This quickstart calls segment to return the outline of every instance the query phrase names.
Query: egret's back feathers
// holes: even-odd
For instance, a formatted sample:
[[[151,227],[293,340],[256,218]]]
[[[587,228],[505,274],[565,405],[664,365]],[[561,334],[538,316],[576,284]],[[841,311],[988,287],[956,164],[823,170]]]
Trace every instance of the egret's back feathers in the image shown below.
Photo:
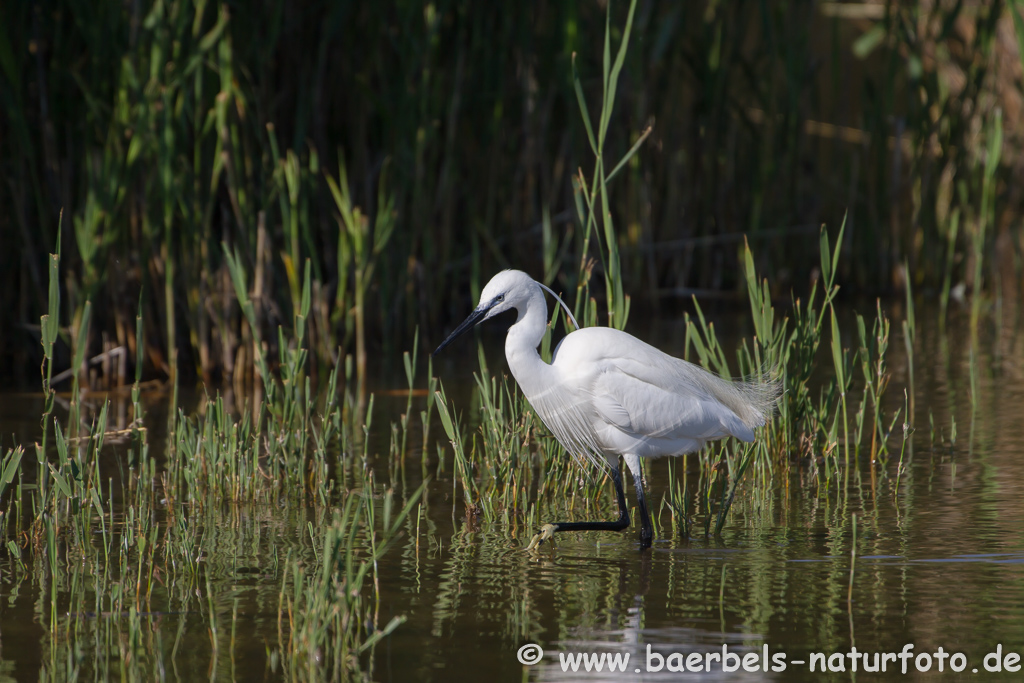
[[[601,463],[627,452],[643,457],[682,454],[700,449],[707,441],[733,436],[748,442],[754,439],[754,428],[765,424],[777,395],[777,383],[761,381],[730,382],[688,362],[670,356],[624,332],[610,328],[592,327],[569,333],[556,350],[550,366],[549,381],[538,390],[523,392],[544,422],[561,443],[573,453]]]

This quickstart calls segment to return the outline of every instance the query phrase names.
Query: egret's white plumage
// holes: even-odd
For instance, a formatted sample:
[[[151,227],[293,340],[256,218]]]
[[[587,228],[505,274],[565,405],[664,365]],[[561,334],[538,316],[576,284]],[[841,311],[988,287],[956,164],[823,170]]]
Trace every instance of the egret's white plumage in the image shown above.
[[[481,293],[480,302],[471,315],[436,349],[435,354],[465,330],[506,310],[517,309],[519,317],[506,334],[505,354],[512,373],[528,401],[556,438],[573,455],[612,467],[621,504],[621,480],[618,471],[618,455],[623,455],[633,475],[645,528],[641,535],[649,544],[650,534],[641,481],[640,458],[682,454],[698,450],[708,441],[733,436],[747,442],[755,440],[754,429],[766,423],[777,395],[777,384],[769,381],[733,382],[721,378],[697,366],[667,354],[625,332],[608,327],[589,327],[570,332],[555,349],[550,365],[541,358],[537,348],[545,332],[548,319],[542,286],[520,270],[505,270],[494,276]],[[564,523],[554,528],[609,528],[592,525],[618,523]]]

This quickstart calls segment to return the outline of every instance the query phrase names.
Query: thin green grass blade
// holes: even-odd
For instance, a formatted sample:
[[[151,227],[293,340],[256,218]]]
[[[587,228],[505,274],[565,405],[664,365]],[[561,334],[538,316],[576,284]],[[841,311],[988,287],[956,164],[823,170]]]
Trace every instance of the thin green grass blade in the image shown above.
[[[2,475],[0,473],[0,497],[2,497],[4,492],[13,481],[20,465],[24,452],[23,448],[20,445],[12,449],[9,449],[7,454],[4,459]]]
[[[573,84],[589,143],[593,152],[597,155],[598,151],[597,143],[595,139],[589,113],[576,64],[576,54],[573,53],[571,62],[572,66],[572,72]]]
[[[617,89],[617,83],[625,58],[630,39],[636,4],[636,0],[631,0],[630,6],[622,38],[611,73],[606,76],[607,80],[605,106],[603,110],[602,133],[601,139],[602,145],[610,120]],[[608,44],[608,37],[606,32],[605,55],[605,65],[607,75]],[[611,4],[608,3],[609,13]]]
[[[653,126],[649,126],[643,132],[627,153],[607,176],[604,182],[609,183],[625,165],[636,153],[653,130]]]

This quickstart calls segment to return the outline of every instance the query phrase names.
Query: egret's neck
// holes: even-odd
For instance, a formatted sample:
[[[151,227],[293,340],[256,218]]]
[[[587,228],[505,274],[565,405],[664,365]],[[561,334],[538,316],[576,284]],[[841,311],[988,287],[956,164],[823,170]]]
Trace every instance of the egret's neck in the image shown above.
[[[514,377],[528,398],[543,388],[548,373],[552,371],[551,366],[544,362],[539,355],[537,348],[545,333],[547,325],[547,308],[542,291],[539,286],[534,285],[533,290],[528,300],[518,308],[518,320],[509,330],[506,338],[505,349],[507,361]]]

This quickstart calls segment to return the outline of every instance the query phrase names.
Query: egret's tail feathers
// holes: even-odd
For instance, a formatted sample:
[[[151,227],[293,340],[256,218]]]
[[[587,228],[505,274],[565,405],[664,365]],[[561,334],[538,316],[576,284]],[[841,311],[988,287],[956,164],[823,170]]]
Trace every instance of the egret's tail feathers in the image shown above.
[[[763,370],[758,375],[740,380],[725,379],[693,364],[686,363],[690,379],[702,389],[731,410],[750,429],[762,426],[770,419],[776,408],[776,403],[782,393],[782,384],[780,373],[774,368]]]
[[[753,427],[763,426],[773,415],[783,391],[782,378],[774,370],[764,371],[759,375],[734,383],[744,398],[747,408],[746,415],[737,413],[746,425]]]

